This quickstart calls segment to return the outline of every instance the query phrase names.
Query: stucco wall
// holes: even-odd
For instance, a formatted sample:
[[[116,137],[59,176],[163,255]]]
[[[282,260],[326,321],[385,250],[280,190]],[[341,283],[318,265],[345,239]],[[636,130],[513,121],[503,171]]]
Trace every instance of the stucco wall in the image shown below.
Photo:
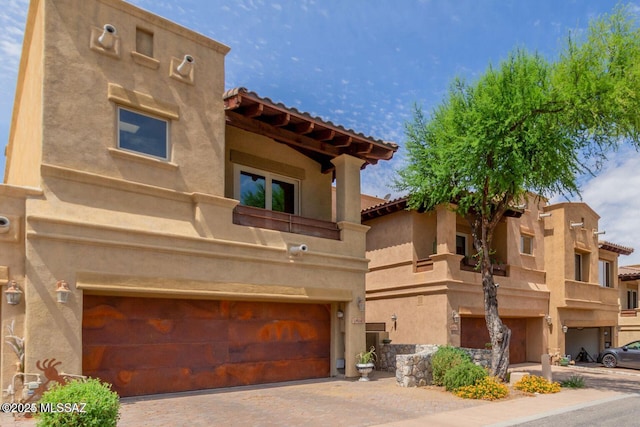
[[[45,107],[43,113],[43,163],[177,190],[223,195],[224,117],[222,95],[224,88],[224,54],[229,49],[211,40],[144,12],[124,2],[110,0],[94,1],[59,0],[45,2],[44,73],[43,92]],[[124,106],[169,120],[170,155],[167,163],[117,150],[117,106]],[[112,24],[117,30],[117,55],[108,54],[91,47],[104,24]],[[136,28],[142,28],[154,34],[154,57],[141,62],[136,52]],[[195,59],[192,84],[170,77],[176,64],[173,59],[182,59],[186,53]]]

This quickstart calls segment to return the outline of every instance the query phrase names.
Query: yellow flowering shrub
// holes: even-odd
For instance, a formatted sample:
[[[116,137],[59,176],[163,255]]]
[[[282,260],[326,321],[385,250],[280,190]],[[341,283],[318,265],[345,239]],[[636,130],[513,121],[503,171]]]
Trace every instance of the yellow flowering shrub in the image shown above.
[[[462,387],[456,390],[454,394],[459,397],[468,399],[495,400],[503,398],[507,396],[509,392],[509,388],[496,377],[487,376],[478,381],[474,385]]]
[[[560,391],[561,387],[559,383],[555,382],[551,382],[543,377],[532,375],[526,375],[520,380],[514,384],[514,388],[525,392],[532,393],[542,393],[540,394],[556,393]]]

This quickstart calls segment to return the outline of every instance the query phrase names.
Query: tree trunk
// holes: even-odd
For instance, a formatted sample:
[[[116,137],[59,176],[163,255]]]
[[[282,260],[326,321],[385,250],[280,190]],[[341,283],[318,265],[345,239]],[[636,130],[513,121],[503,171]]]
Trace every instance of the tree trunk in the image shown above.
[[[506,376],[509,364],[509,346],[511,335],[511,331],[507,326],[502,323],[498,313],[498,307],[497,292],[498,288],[495,284],[491,270],[491,265],[490,264],[485,268],[484,264],[482,269],[485,312],[485,319],[492,346],[491,374],[504,380]]]
[[[511,331],[507,326],[502,323],[498,311],[498,301],[497,297],[498,285],[495,284],[490,256],[491,244],[496,221],[492,221],[493,227],[482,217],[477,217],[472,225],[474,230],[474,244],[481,256],[480,262],[483,288],[485,316],[486,324],[489,334],[492,347],[491,370],[491,375],[495,376],[505,381],[509,363],[509,346],[511,335]]]

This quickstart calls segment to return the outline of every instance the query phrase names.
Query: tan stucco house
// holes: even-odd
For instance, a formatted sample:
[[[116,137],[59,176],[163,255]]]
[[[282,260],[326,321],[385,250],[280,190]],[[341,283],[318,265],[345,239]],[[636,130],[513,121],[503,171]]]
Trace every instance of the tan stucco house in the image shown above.
[[[343,367],[347,376],[355,376],[354,356],[365,347],[365,237],[368,227],[360,223],[360,169],[391,157],[398,147],[274,102],[242,88],[224,91],[224,59],[229,47],[119,0],[33,0],[30,5],[6,159],[5,183],[0,186],[0,283],[4,293],[0,311],[3,339],[10,323],[26,342],[25,371],[38,373],[38,361],[56,359],[58,372],[95,376],[110,382],[122,396],[168,392],[336,375]],[[6,390],[16,372],[17,357],[2,338],[0,385]],[[21,301],[10,305],[5,298],[16,288]],[[332,182],[336,189],[336,212],[332,220]],[[58,294],[69,299],[58,303]]]
[[[510,209],[496,229],[494,237],[494,272],[498,285],[499,311],[503,320],[513,331],[510,347],[510,363],[539,362],[541,354],[570,354],[575,358],[584,347],[594,358],[600,349],[616,343],[619,308],[616,276],[618,254],[630,254],[631,249],[599,240],[598,215],[584,203],[562,203],[551,205],[532,196],[525,205]],[[407,198],[401,198],[371,206],[362,210],[362,223],[372,227],[367,235],[367,255],[371,261],[366,285],[367,305],[366,319],[371,331],[384,331],[376,334],[398,344],[445,344],[482,349],[490,341],[485,324],[481,278],[473,257],[471,231],[467,221],[456,215],[449,206],[441,206],[430,212],[407,210]]]
[[[635,340],[640,340],[640,318],[638,315],[639,310],[638,305],[638,293],[640,281],[640,265],[632,265],[619,268],[618,280],[619,284],[620,316],[619,321],[619,345],[623,345]]]

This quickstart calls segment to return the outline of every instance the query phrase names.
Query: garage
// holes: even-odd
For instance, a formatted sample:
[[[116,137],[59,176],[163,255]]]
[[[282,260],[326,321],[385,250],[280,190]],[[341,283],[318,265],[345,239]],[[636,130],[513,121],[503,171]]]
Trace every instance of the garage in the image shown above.
[[[461,317],[461,347],[472,348],[485,348],[485,344],[490,342],[489,334],[486,326],[486,322],[484,318],[468,317]],[[515,318],[503,318],[503,323],[511,329],[512,333],[511,340],[509,346],[509,360],[511,364],[526,362],[526,347],[527,319]]]
[[[327,377],[330,369],[330,304],[307,304],[125,297],[85,295],[83,299],[83,374],[109,382],[121,396],[130,396]]]
[[[599,337],[600,329],[596,327],[586,328],[568,328],[567,332],[565,335],[565,354],[570,355],[573,360],[577,360],[580,355],[580,361],[595,361],[599,353]],[[584,355],[583,349],[589,356]]]

